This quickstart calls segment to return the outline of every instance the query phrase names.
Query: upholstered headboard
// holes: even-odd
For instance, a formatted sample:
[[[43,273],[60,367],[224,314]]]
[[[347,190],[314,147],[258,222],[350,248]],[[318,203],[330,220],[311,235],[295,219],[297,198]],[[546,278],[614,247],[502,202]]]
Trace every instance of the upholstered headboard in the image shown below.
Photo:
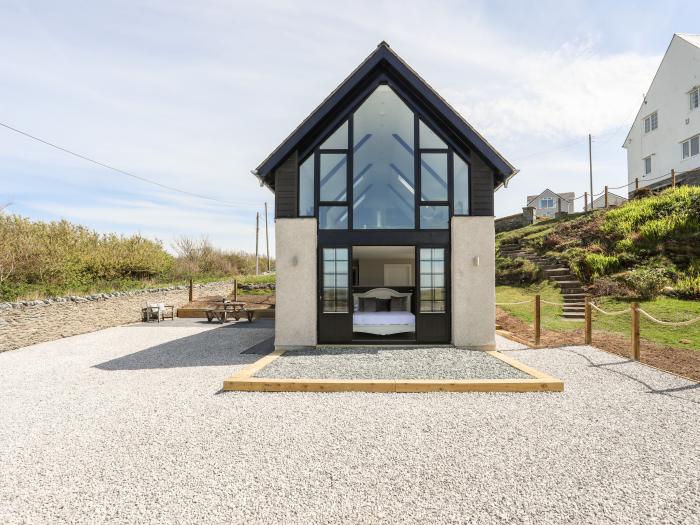
[[[404,307],[406,311],[411,311],[411,299],[412,293],[406,293],[398,292],[395,290],[387,288],[375,288],[366,292],[360,293],[353,293],[353,298],[354,310],[357,310],[356,306],[357,306],[360,298],[392,299],[392,297],[403,298],[407,298],[404,302]]]

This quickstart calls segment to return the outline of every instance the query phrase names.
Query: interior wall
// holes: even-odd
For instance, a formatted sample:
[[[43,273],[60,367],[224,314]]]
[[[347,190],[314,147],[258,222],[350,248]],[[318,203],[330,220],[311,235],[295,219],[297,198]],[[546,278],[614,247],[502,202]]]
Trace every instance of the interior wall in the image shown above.
[[[414,259],[358,259],[359,267],[359,286],[383,286],[384,282],[384,264],[411,264],[411,275],[414,275]],[[413,283],[408,284],[413,286]]]

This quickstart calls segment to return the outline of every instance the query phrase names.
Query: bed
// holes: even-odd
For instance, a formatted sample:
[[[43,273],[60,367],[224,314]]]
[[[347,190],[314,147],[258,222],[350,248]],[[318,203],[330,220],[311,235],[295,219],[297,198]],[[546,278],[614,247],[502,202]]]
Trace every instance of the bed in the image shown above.
[[[387,288],[376,288],[366,292],[353,294],[353,332],[381,335],[388,335],[411,332],[415,332],[415,317],[411,310],[411,293],[403,293]],[[404,309],[391,311],[360,311],[360,300],[367,298],[385,300],[393,298],[403,298]]]

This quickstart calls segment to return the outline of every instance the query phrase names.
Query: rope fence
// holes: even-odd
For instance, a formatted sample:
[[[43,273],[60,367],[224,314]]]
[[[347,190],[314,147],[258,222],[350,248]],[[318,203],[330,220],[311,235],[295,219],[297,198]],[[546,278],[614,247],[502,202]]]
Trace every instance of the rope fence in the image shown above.
[[[695,318],[684,321],[675,322],[660,320],[655,318],[643,309],[639,308],[639,313],[640,313],[651,321],[661,325],[668,326],[679,327],[688,326],[698,322],[700,322],[700,317]]]
[[[626,309],[618,311],[610,312],[608,312],[602,309],[596,305],[594,303],[590,302],[590,306],[597,311],[605,315],[610,316],[617,316],[625,314],[629,312],[631,312],[631,308]]]
[[[640,319],[642,315],[653,323],[669,327],[686,327],[700,322],[700,317],[679,321],[670,321],[658,319],[640,307],[638,302],[633,302],[629,308],[613,311],[607,311],[586,298],[584,308],[584,344],[592,344],[593,334],[592,328],[593,320],[593,310],[606,316],[613,317],[631,314],[630,337],[630,353],[634,360],[640,360]],[[541,336],[541,314],[542,304],[559,307],[567,307],[568,303],[543,300],[538,293],[534,298],[522,301],[506,303],[496,303],[497,306],[516,306],[530,304],[534,304],[534,318],[533,322],[534,334],[534,346],[539,348]]]

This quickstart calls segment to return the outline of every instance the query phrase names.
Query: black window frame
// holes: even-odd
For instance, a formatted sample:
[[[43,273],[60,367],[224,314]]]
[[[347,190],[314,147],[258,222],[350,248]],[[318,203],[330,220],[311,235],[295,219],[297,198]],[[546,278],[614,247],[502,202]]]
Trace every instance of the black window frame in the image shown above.
[[[414,114],[414,142],[413,146],[414,164],[414,210],[415,214],[413,228],[389,229],[379,229],[375,231],[408,232],[416,232],[420,231],[435,232],[450,230],[452,216],[473,216],[473,189],[472,185],[473,169],[471,158],[471,151],[458,146],[434,123],[433,119],[406,95],[402,89],[383,75],[366,87],[364,92],[342,113],[332,120],[310,145],[299,151],[299,158],[308,159],[309,155],[314,155],[314,214],[305,217],[316,217],[318,224],[318,229],[324,231],[354,231],[353,219],[354,211],[353,179],[354,135],[353,117],[355,112],[372,94],[379,85],[388,85]],[[420,159],[422,153],[447,153],[448,169],[448,192],[446,201],[422,201],[420,189]],[[320,201],[320,155],[325,153],[345,153],[347,157],[346,201]],[[467,183],[469,200],[467,213],[454,214],[454,155],[458,155],[468,167]],[[320,222],[320,208],[328,206],[345,206],[348,216],[346,229],[322,229]],[[448,210],[448,223],[446,228],[421,228],[420,221],[421,206],[446,206]],[[321,149],[321,145],[347,120],[348,126],[348,149]],[[446,144],[448,148],[419,148],[420,140],[419,124],[420,120]],[[298,182],[300,162],[297,169],[297,188]],[[297,194],[297,211],[299,208],[299,194]],[[365,232],[375,230],[358,230]]]

